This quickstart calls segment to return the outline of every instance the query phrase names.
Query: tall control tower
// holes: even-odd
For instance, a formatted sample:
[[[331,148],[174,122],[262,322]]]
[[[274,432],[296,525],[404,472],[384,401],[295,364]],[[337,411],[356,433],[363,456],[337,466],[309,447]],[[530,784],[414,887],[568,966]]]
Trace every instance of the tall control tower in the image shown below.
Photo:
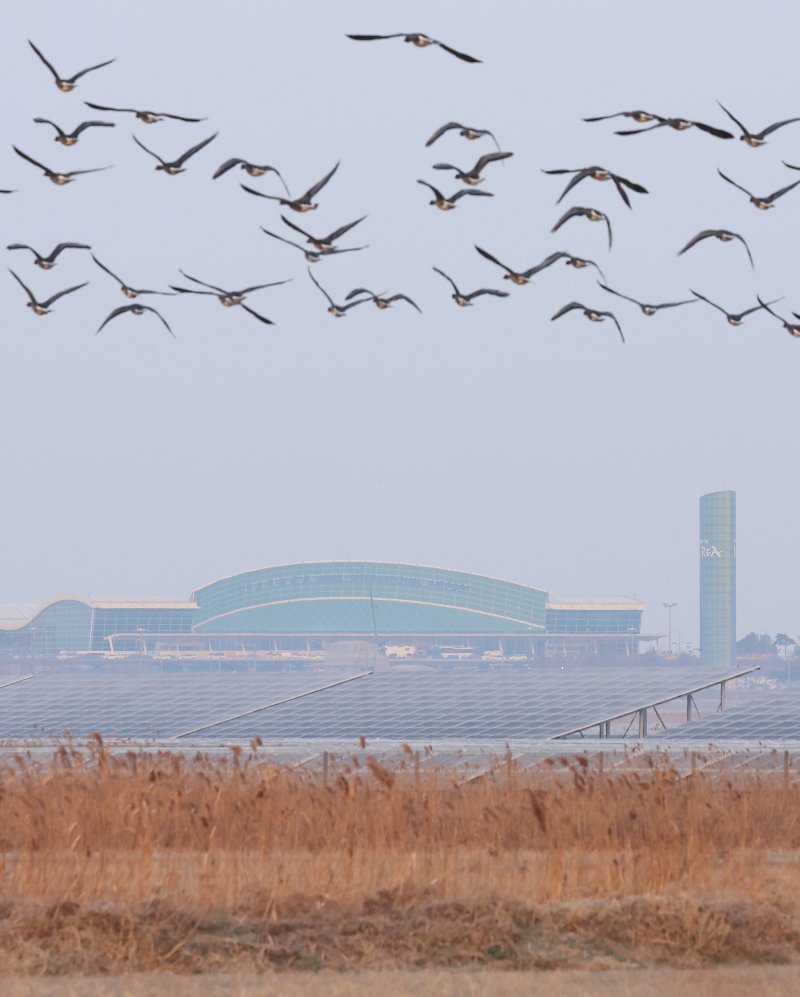
[[[726,667],[735,665],[736,657],[736,496],[734,491],[719,491],[700,497],[700,539],[699,548],[700,570],[700,636],[701,660],[704,665]]]

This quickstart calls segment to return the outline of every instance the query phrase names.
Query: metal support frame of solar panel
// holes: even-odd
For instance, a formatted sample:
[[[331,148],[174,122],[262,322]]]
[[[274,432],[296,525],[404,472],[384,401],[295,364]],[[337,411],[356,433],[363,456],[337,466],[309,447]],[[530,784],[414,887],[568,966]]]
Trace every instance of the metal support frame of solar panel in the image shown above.
[[[662,736],[666,739],[717,741],[723,739],[740,739],[774,741],[800,739],[800,688],[760,692],[759,697],[732,707],[728,710],[673,729]]]
[[[693,697],[706,690],[720,686],[720,704],[722,705],[725,688],[728,682],[734,681],[756,671],[760,670],[760,666],[754,666],[747,669],[720,675],[711,680],[673,694],[613,714],[591,724],[576,726],[554,736],[554,739],[563,739],[597,728],[602,731],[603,726],[628,717],[643,713],[651,709],[657,711],[657,707],[688,697]],[[682,725],[680,729],[685,729],[686,725]],[[691,705],[691,698],[687,700]],[[604,735],[600,734],[601,740]]]

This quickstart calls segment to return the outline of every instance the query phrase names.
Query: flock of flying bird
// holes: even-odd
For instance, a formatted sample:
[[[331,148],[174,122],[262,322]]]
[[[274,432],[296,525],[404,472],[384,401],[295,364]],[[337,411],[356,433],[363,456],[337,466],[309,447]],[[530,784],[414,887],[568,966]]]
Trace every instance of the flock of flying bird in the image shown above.
[[[31,251],[35,265],[46,271],[55,267],[61,254],[69,249],[89,251],[96,266],[117,283],[123,295],[132,302],[111,310],[96,332],[123,314],[153,313],[174,337],[171,327],[158,309],[135,300],[144,295],[200,295],[216,297],[224,307],[238,306],[264,324],[274,323],[244,303],[247,296],[257,291],[287,283],[284,279],[230,291],[180,271],[191,287],[172,284],[169,291],[139,288],[129,285],[91,252],[89,244],[61,241],[47,255],[22,242],[9,244],[8,251]],[[525,270],[514,270],[485,249],[476,245],[475,250],[487,261],[503,270],[503,278],[520,287],[560,260],[576,269],[594,267],[602,279],[597,282],[602,291],[638,306],[644,315],[701,301],[720,311],[731,325],[739,326],[747,316],[762,309],[778,320],[791,335],[800,338],[800,314],[792,313],[797,321],[791,322],[771,309],[778,302],[757,299],[758,304],[734,314],[693,289],[691,298],[656,304],[644,303],[609,286],[598,263],[560,250]],[[480,156],[469,170],[444,162],[434,164],[433,169],[451,173],[463,185],[447,197],[432,182],[417,180],[433,194],[430,204],[443,211],[454,210],[465,196],[493,197],[492,193],[480,188],[486,168],[514,155],[502,149],[491,131],[450,121],[438,128],[425,143],[428,148],[452,131],[470,142],[489,137],[497,149]],[[293,198],[277,167],[229,157],[212,173],[215,180],[237,167],[254,179],[272,172],[281,183],[284,194],[269,194],[242,183],[241,188],[250,195],[277,202],[281,208],[300,215],[318,208],[315,198],[335,175],[339,162],[301,195]],[[281,213],[283,225],[304,239],[304,244],[262,227],[264,234],[301,251],[309,265],[327,256],[362,251],[368,246],[339,247],[336,242],[365,219],[365,215],[324,235],[315,235]],[[582,119],[590,123],[623,118],[645,127],[619,129],[615,135],[631,136],[667,127],[679,132],[694,128],[720,140],[734,139],[733,132],[695,120],[662,116],[640,109]],[[570,169],[545,169],[544,174],[570,176],[557,204],[585,180],[610,181],[627,208],[633,208],[629,192],[645,196],[649,190],[601,165]],[[350,309],[370,301],[381,311],[401,300],[421,312],[414,300],[404,293],[385,294],[357,286],[338,305],[307,267],[309,277],[328,302],[328,312],[342,318]],[[133,134],[133,141],[145,153],[158,161],[154,169],[173,177],[186,171],[188,161],[218,138],[216,131],[171,160],[164,159]],[[347,38],[357,41],[400,39],[419,48],[436,47],[468,64],[482,61],[421,33],[384,35],[349,34]],[[168,119],[197,125],[206,119],[85,101],[87,107],[105,114],[132,114],[139,122],[150,125]],[[14,152],[57,186],[68,185],[79,176],[111,169],[107,166],[58,172],[14,145]],[[74,147],[87,129],[115,127],[111,120],[85,120],[68,133],[52,120],[36,117],[33,122],[54,128],[54,141],[65,147]],[[614,238],[609,215],[595,207],[571,206],[557,219],[550,232],[557,232],[575,217],[605,224],[610,251]],[[778,121],[754,133],[721,104],[720,108],[740,131],[739,138],[752,149],[763,145],[775,130],[800,121],[800,117]],[[46,315],[60,298],[84,288],[89,281],[67,288],[40,300],[13,269],[9,271],[28,297],[27,305],[36,315]],[[677,252],[680,256],[707,239],[740,243],[754,269],[752,253],[742,234],[725,229],[706,229],[697,233]],[[114,58],[86,68],[69,77],[62,77],[32,41],[28,45],[52,74],[57,89],[70,94],[84,75],[112,64]],[[765,211],[800,184],[799,179],[765,196],[755,195],[719,169],[719,178],[745,194],[755,208]],[[613,321],[624,343],[622,327],[614,312],[571,301],[551,316],[553,321],[577,310],[592,322]],[[465,294],[445,271],[432,267],[452,288],[452,297],[458,306],[469,307],[481,296],[509,297],[509,291],[483,287]],[[800,166],[784,163],[787,168],[800,171]],[[14,194],[14,190],[0,189],[0,194]]]

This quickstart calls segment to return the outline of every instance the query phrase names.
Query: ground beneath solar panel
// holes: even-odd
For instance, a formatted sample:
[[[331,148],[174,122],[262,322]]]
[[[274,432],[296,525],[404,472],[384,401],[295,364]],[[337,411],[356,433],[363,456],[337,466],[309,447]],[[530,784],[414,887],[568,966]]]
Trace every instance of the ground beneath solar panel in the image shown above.
[[[800,993],[800,967],[765,967],[738,966],[707,969],[633,969],[598,971],[547,971],[527,972],[478,970],[332,973],[284,973],[267,976],[227,975],[205,975],[188,978],[165,974],[143,974],[108,977],[58,977],[38,980],[0,977],[3,993],[11,997],[160,997],[164,995],[207,995],[211,997],[247,997],[257,994],[261,997],[344,997],[379,994],[383,997],[479,997],[520,997],[531,994],[541,997],[614,997],[621,995],[656,997],[680,993],[684,997],[732,997],[761,994],[779,997]]]

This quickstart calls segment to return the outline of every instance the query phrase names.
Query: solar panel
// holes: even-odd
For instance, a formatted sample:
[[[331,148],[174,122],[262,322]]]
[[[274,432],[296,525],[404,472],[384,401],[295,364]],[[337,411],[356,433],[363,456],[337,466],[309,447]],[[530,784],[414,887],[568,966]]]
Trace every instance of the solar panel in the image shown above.
[[[691,723],[672,728],[665,735],[659,735],[660,739],[717,741],[724,739],[777,740],[800,739],[800,690],[773,690],[763,689],[755,693],[745,702]]]
[[[490,740],[548,738],[580,725],[588,725],[715,679],[716,675],[701,668],[640,665],[606,666],[547,662],[525,671],[453,672],[392,670],[316,692],[320,688],[343,677],[340,672],[131,674],[87,673],[41,674],[29,681],[0,691],[0,739],[60,737],[68,732],[80,738],[98,730],[103,736],[152,739],[174,737],[192,730],[195,737],[246,741],[257,735],[263,739],[346,738]],[[305,692],[314,693],[255,714],[252,709]]]

